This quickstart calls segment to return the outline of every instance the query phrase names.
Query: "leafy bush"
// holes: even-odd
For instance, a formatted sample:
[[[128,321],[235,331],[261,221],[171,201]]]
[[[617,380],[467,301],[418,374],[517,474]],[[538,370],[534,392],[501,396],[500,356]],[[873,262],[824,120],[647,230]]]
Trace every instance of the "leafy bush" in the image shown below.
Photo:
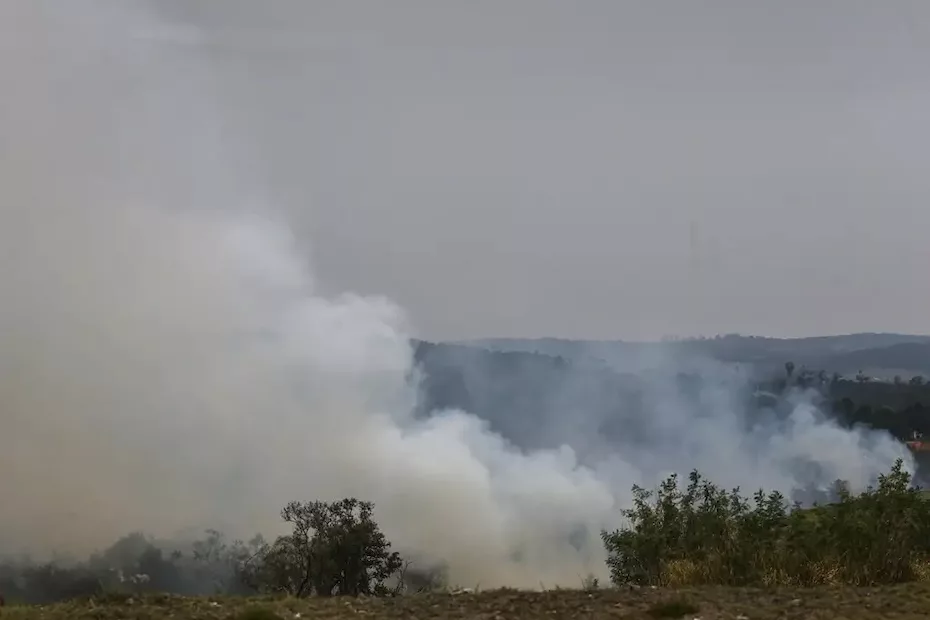
[[[391,592],[384,583],[388,578],[396,576],[404,565],[398,553],[390,551],[390,544],[372,517],[373,503],[348,498],[334,503],[319,502],[292,502],[281,511],[282,518],[293,526],[292,534],[280,537],[271,545],[266,545],[245,570],[245,578],[260,591],[282,591],[298,597],[314,594],[321,596],[342,595],[384,595]]]
[[[923,577],[930,560],[930,503],[923,500],[919,489],[913,487],[900,459],[888,474],[881,476],[877,488],[871,488],[854,497],[840,481],[834,487],[837,502],[808,509],[789,505],[781,493],[757,491],[751,502],[740,495],[739,488],[728,492],[703,479],[696,470],[690,474],[688,487],[682,492],[674,475],[665,480],[654,493],[634,486],[634,508],[623,512],[630,526],[611,532],[602,532],[613,582],[658,585],[710,584],[733,585],[811,585],[841,583],[859,585],[905,582]]]

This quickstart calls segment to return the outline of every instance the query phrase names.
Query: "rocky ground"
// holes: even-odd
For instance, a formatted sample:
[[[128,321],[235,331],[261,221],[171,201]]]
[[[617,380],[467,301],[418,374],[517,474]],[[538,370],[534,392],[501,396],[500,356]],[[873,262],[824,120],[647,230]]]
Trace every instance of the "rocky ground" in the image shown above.
[[[166,596],[127,597],[123,596],[45,606],[8,606],[0,610],[2,620],[115,620],[119,619],[176,620],[290,620],[306,619],[337,620],[356,618],[371,620],[391,618],[417,620],[431,618],[490,620],[544,618],[613,618],[646,619],[663,618],[756,620],[794,618],[834,620],[868,618],[925,619],[930,617],[930,584],[922,583],[880,588],[752,589],[715,587],[687,589],[604,589],[592,592],[573,590],[530,592],[504,590],[474,593],[412,595],[385,599],[365,598],[303,599],[271,598],[189,598]]]

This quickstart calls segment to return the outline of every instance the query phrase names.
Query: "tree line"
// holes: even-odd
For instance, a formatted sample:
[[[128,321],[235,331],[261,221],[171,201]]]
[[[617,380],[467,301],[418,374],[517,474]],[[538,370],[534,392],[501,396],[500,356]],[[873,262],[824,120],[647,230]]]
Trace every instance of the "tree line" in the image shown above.
[[[692,471],[684,488],[674,474],[653,491],[634,486],[634,505],[617,516],[625,520],[623,527],[601,533],[612,585],[661,585],[814,586],[828,584],[874,585],[930,579],[930,504],[898,461],[891,471],[880,477],[876,486],[854,496],[842,480],[834,483],[832,502],[808,508],[789,503],[781,493],[759,490],[747,497],[739,489],[725,490]],[[251,595],[262,593],[294,596],[400,596],[447,587],[440,573],[414,570],[391,545],[374,518],[374,505],[351,497],[335,502],[290,502],[280,513],[292,530],[269,544],[260,538],[227,544],[219,532],[210,531],[187,552],[166,552],[138,533],[125,537],[103,553],[81,563],[66,565],[6,562],[0,566],[0,592],[8,602],[45,603],[76,598],[150,593]],[[588,578],[583,587],[591,589],[601,587],[596,579]]]
[[[904,442],[916,436],[930,434],[930,385],[922,375],[916,375],[906,379],[898,376],[889,381],[876,381],[861,372],[851,379],[841,377],[837,374],[829,374],[822,370],[814,371],[802,368],[797,370],[792,362],[785,362],[785,376],[760,384],[761,388],[781,395],[791,388],[814,390],[820,394],[820,408],[843,426],[850,428],[859,425],[878,430],[885,430]]]

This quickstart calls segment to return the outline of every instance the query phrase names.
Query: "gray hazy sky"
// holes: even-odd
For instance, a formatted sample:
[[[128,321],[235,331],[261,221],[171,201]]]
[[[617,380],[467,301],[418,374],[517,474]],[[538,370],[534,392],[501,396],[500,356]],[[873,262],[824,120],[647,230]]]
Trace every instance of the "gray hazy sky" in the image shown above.
[[[203,28],[231,125],[249,133],[251,163],[311,244],[317,272],[327,289],[386,294],[407,308],[421,336],[432,338],[540,335],[628,339],[734,332],[784,336],[861,331],[930,332],[930,3],[923,1],[550,1],[158,0],[166,16]],[[154,34],[167,47],[190,45],[181,30]]]

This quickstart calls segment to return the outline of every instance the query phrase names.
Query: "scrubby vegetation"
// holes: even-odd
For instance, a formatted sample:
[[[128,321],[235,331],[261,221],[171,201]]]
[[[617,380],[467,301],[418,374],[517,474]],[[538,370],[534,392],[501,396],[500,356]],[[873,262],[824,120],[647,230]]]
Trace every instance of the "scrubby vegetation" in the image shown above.
[[[84,596],[121,595],[161,592],[190,595],[223,594],[237,595],[271,593],[294,596],[377,595],[399,594],[407,589],[405,578],[410,565],[404,562],[372,518],[373,504],[352,498],[335,502],[292,502],[281,511],[282,518],[292,526],[292,532],[268,544],[258,535],[247,544],[239,540],[227,545],[220,531],[208,531],[205,539],[193,542],[187,554],[177,549],[166,555],[164,547],[138,533],[123,538],[103,553],[80,563],[59,562],[35,564],[28,561],[8,562],[0,567],[0,592],[11,602],[46,603]]]
[[[387,588],[386,580],[398,576],[404,564],[398,552],[390,550],[391,545],[372,518],[373,503],[348,498],[332,504],[318,501],[305,503],[292,502],[283,509],[282,518],[293,527],[293,532],[276,540],[274,544],[262,546],[253,556],[239,565],[242,577],[250,587],[259,592],[283,592],[296,597],[314,594],[321,596],[344,595],[383,595],[400,593],[406,584],[396,578],[394,588]]]
[[[870,586],[923,581],[930,578],[930,504],[899,462],[871,488],[855,496],[839,480],[834,487],[836,501],[809,509],[789,504],[781,493],[759,491],[749,499],[737,489],[723,490],[693,471],[684,489],[673,474],[654,492],[634,486],[634,506],[617,516],[626,519],[621,528],[601,533],[614,586],[781,586],[804,587],[824,585]],[[427,587],[412,587],[407,581],[409,566],[392,547],[374,519],[374,505],[352,498],[336,502],[291,503],[282,510],[282,518],[293,527],[291,533],[267,544],[260,538],[226,545],[217,531],[192,545],[189,555],[177,550],[168,554],[140,535],[127,536],[104,553],[76,566],[7,563],[0,571],[0,590],[10,602],[45,603],[85,596],[106,596],[167,592],[183,594],[284,594],[294,598],[342,596],[396,596],[414,591],[441,590],[443,584],[434,581]]]
[[[888,474],[881,476],[877,486],[852,496],[841,481],[836,483],[837,502],[806,509],[788,504],[781,493],[759,491],[749,501],[736,489],[728,492],[703,479],[697,471],[691,473],[687,487],[681,490],[677,476],[670,476],[655,493],[634,487],[635,505],[623,513],[629,520],[628,527],[601,534],[610,555],[608,561],[614,583],[671,586],[716,584],[738,586],[812,586],[829,584],[870,585],[907,582],[927,578],[930,565],[930,505],[898,462]]]

